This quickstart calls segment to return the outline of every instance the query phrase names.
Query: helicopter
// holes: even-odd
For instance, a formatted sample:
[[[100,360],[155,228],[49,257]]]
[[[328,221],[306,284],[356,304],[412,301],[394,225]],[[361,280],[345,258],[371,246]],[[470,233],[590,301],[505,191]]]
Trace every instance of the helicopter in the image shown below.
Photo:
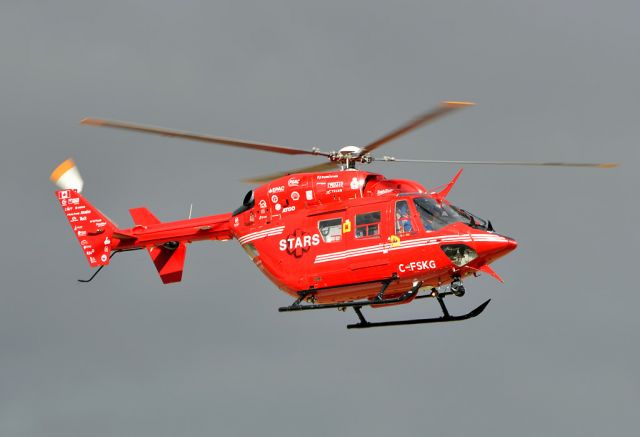
[[[413,162],[433,164],[464,164],[610,168],[617,167],[615,163],[528,162],[520,161],[444,161],[396,158],[391,156],[375,157],[372,152],[391,141],[451,112],[474,105],[470,102],[444,101],[436,107],[363,147],[347,146],[328,153],[317,148],[305,149],[200,134],[97,118],[84,118],[81,124],[105,127],[288,155],[308,155],[325,158],[325,163],[245,180],[258,186],[247,192],[240,206],[231,212],[163,223],[144,206],[129,209],[134,227],[121,229],[82,195],[83,181],[73,159],[66,160],[53,171],[50,178],[59,188],[56,196],[90,266],[97,269],[91,277],[80,282],[91,282],[117,253],[146,249],[163,284],[181,282],[183,274],[187,245],[202,240],[237,240],[254,264],[274,285],[294,299],[290,305],[279,308],[280,313],[326,309],[353,310],[358,320],[346,328],[365,328],[460,321],[476,317],[484,311],[490,299],[465,314],[451,315],[443,299],[448,296],[463,297],[466,291],[463,281],[483,273],[504,282],[490,265],[517,248],[516,239],[496,233],[491,222],[448,202],[447,197],[461,174],[461,168],[450,182],[434,189],[427,189],[415,180],[387,179],[383,175],[362,170],[357,166],[374,162]],[[425,298],[436,299],[442,312],[440,317],[372,322],[363,315],[363,308],[377,309],[406,304]]]

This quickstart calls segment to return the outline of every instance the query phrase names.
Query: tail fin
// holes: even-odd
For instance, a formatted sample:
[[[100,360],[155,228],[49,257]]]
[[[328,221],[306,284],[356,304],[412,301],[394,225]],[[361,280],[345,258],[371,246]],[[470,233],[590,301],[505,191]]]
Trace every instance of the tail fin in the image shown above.
[[[89,203],[79,192],[74,189],[56,190],[56,195],[73,231],[76,236],[91,267],[108,265],[113,235],[117,230],[117,226],[112,222],[103,214]]]
[[[183,272],[186,255],[186,244],[183,242],[168,242],[158,246],[153,245],[147,247],[148,252],[164,284],[179,282],[181,281]],[[129,211],[136,226],[150,226],[157,225],[161,223],[152,212],[143,207],[129,209]]]

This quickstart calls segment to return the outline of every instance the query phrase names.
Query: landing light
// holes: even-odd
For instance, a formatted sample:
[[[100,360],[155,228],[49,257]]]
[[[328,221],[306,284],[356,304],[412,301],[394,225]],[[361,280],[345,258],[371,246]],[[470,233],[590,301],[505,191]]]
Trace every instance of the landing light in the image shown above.
[[[441,248],[454,265],[460,267],[465,265],[474,260],[478,256],[476,251],[465,245],[460,244],[456,245],[442,245]]]

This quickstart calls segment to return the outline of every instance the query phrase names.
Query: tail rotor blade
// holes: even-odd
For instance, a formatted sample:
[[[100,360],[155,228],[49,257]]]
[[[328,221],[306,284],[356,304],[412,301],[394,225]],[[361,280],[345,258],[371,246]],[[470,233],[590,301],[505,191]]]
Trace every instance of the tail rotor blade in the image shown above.
[[[71,159],[67,159],[58,166],[50,175],[50,180],[61,189],[73,189],[81,193],[83,186],[83,180],[73,160]]]

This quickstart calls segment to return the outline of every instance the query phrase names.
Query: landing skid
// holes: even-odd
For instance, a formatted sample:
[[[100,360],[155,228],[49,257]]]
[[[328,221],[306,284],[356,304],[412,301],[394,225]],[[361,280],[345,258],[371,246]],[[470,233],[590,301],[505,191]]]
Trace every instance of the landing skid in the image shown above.
[[[443,316],[435,318],[412,319],[406,320],[400,320],[381,322],[370,322],[365,319],[359,307],[353,307],[360,321],[359,323],[346,325],[348,329],[360,329],[378,327],[408,325],[421,324],[438,323],[460,321],[475,317],[482,313],[490,301],[490,299],[486,301],[467,314],[456,316],[451,316],[448,311],[445,305],[442,297],[437,297],[443,311]]]
[[[489,303],[490,299],[486,301],[468,313],[456,316],[452,316],[449,312],[444,302],[445,297],[456,293],[449,291],[440,293],[437,289],[433,288],[430,294],[416,296],[423,282],[416,282],[408,292],[398,297],[389,299],[384,299],[384,293],[391,282],[391,280],[382,281],[382,287],[375,299],[367,300],[326,304],[302,304],[304,300],[314,301],[314,290],[310,290],[305,292],[301,292],[298,299],[290,306],[278,308],[280,312],[312,310],[335,308],[343,310],[347,308],[353,308],[360,321],[359,323],[346,325],[348,329],[360,329],[376,327],[422,324],[450,322],[466,320],[477,316],[482,313]],[[410,319],[380,322],[368,322],[361,311],[363,307],[375,305],[395,304],[404,302],[413,299],[422,299],[425,298],[435,298],[438,302],[444,315],[436,318]]]

